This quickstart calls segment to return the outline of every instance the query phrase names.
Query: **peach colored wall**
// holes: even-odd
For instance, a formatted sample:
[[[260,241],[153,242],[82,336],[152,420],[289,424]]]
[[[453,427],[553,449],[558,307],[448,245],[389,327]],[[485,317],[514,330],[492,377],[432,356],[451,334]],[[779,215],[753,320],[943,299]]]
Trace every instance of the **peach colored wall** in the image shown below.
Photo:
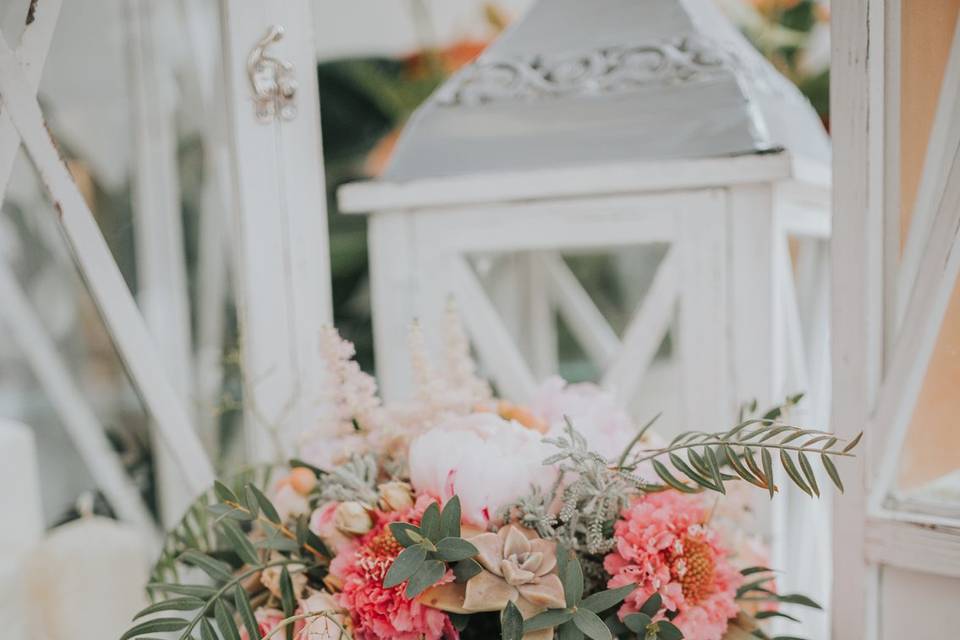
[[[905,238],[923,167],[923,161],[960,5],[960,0],[902,0],[901,153],[901,236]],[[910,428],[900,476],[901,485],[905,488],[916,486],[960,467],[960,287],[951,301]]]

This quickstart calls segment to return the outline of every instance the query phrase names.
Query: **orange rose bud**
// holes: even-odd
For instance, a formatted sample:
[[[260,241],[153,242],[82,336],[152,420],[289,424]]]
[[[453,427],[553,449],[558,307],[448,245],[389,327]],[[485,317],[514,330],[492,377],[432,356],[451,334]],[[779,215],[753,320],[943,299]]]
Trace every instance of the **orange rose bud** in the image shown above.
[[[317,485],[317,479],[315,473],[306,467],[296,467],[291,472],[288,479],[293,489],[298,493],[305,496],[309,494]]]

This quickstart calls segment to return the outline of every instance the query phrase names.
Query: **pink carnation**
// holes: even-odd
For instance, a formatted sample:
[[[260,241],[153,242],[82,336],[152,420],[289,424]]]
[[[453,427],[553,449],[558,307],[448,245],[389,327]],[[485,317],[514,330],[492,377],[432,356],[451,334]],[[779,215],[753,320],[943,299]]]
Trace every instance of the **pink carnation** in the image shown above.
[[[607,585],[612,588],[635,582],[639,587],[627,597],[619,611],[620,617],[636,612],[654,592],[659,592],[663,599],[664,608],[660,613],[661,617],[667,610],[678,613],[672,621],[689,640],[720,640],[727,628],[729,620],[737,615],[736,590],[742,583],[742,576],[729,562],[727,549],[720,544],[715,532],[704,525],[706,514],[702,501],[698,497],[668,491],[644,496],[625,509],[615,526],[616,550],[607,555],[603,567],[612,576]]]
[[[407,598],[404,594],[406,583],[386,589],[382,585],[386,572],[402,548],[389,531],[388,523],[398,521],[418,523],[424,510],[433,500],[422,495],[413,508],[399,512],[374,512],[374,527],[350,546],[339,553],[331,562],[330,573],[342,581],[342,591],[338,596],[338,604],[349,612],[353,621],[353,635],[356,640],[456,640],[460,637],[446,613]]]

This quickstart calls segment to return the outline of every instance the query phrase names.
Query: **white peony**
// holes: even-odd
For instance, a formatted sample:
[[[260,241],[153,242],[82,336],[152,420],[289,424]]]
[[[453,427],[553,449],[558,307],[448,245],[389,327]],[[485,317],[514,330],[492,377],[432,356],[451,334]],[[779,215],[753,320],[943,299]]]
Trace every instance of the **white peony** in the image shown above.
[[[541,434],[527,429],[515,422],[506,420],[492,413],[476,413],[471,415],[451,417],[415,439],[409,448],[410,481],[418,492],[438,497],[445,501],[454,495],[459,495],[464,520],[484,526],[497,515],[498,510],[530,492],[532,485],[548,491],[558,476],[556,468],[543,465],[543,460],[555,452],[554,448],[541,442]]]

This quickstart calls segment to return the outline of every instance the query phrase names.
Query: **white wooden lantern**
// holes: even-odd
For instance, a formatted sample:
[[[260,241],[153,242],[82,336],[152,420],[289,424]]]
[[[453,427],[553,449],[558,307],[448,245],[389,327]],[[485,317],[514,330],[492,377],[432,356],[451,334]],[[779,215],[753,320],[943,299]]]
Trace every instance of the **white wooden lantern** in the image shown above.
[[[555,318],[560,315],[602,373],[602,383],[626,402],[642,387],[644,375],[668,329],[677,348],[678,383],[669,390],[679,398],[672,428],[722,428],[747,399],[773,403],[796,391],[820,391],[826,365],[826,239],[829,235],[829,143],[820,122],[804,97],[748,44],[708,0],[543,0],[471,64],[444,84],[410,120],[383,179],[344,186],[339,193],[343,211],[370,213],[371,276],[377,368],[386,395],[396,397],[408,392],[407,329],[413,317],[431,325],[449,295],[455,296],[483,364],[504,395],[522,401],[557,364]],[[614,333],[560,255],[652,243],[670,245],[625,331]],[[490,284],[475,267],[478,258],[510,254],[509,269],[495,270],[504,281]],[[513,293],[514,307],[502,314],[484,285]]]

